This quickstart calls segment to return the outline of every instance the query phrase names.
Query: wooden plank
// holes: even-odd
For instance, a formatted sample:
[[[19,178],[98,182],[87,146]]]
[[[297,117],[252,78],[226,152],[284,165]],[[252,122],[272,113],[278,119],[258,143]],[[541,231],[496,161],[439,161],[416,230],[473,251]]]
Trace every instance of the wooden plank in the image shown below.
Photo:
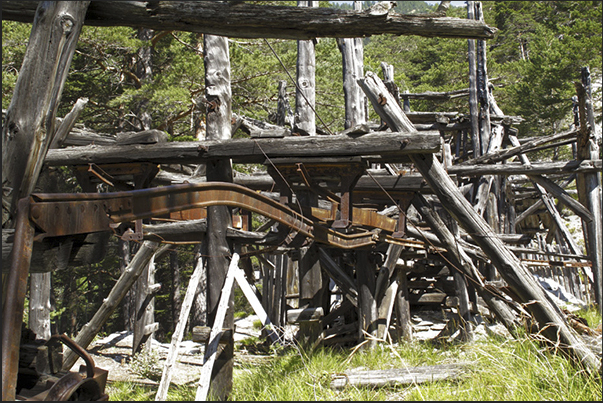
[[[287,312],[287,323],[298,323],[304,321],[317,321],[321,319],[324,315],[324,311],[322,307],[312,307],[308,308],[290,309]]]
[[[156,401],[166,401],[168,391],[172,376],[172,370],[178,356],[178,349],[184,334],[195,294],[200,282],[201,276],[204,269],[204,259],[199,255],[197,263],[189,282],[181,308],[178,321],[171,339],[170,347],[163,368],[162,375],[155,398]]]
[[[333,376],[330,385],[332,389],[342,389],[346,387],[368,387],[372,388],[424,383],[458,378],[466,372],[468,364],[464,363],[455,363],[453,364],[444,364],[429,366],[390,369],[386,370],[357,370],[348,371],[341,375],[339,374]]]
[[[237,253],[233,253],[232,259],[230,263],[223,287],[221,289],[221,296],[217,308],[208,346],[206,347],[203,366],[201,372],[195,399],[195,401],[206,401],[210,387],[210,383],[212,372],[218,353],[218,348],[223,326],[225,320],[234,283],[236,270],[240,257]]]
[[[177,1],[150,3],[139,1],[104,1],[92,2],[84,24],[95,26],[126,26],[150,28],[160,31],[171,30],[194,32],[223,36],[257,38],[308,39],[319,37],[363,37],[381,34],[406,35],[418,35],[430,37],[493,38],[497,29],[487,26],[484,22],[457,18],[447,18],[436,14],[416,15],[401,15],[380,4],[363,11],[356,11],[320,8],[312,9],[300,9],[296,7],[259,5],[243,2],[219,3],[212,1],[201,1],[197,2]],[[36,1],[2,1],[2,19],[31,22],[37,5]]]
[[[234,163],[263,163],[266,158],[325,157],[378,155],[390,158],[399,158],[411,153],[430,153],[439,151],[441,142],[439,132],[413,132],[408,134],[392,132],[384,133],[372,133],[361,136],[336,135],[330,136],[298,136],[282,138],[234,139],[213,140],[186,142],[173,142],[162,144],[131,145],[127,146],[107,145],[100,147],[94,145],[54,150],[49,150],[44,163],[50,166],[61,166],[86,165],[93,162],[97,164],[129,162],[148,162],[166,164],[194,164],[207,163],[208,160],[220,158],[231,158]]]
[[[235,279],[243,292],[246,298],[264,327],[265,327],[272,342],[279,342],[279,337],[271,327],[272,323],[258,298],[248,282],[243,271],[238,266],[235,270]]]
[[[548,339],[555,346],[568,346],[562,348],[578,361],[582,363],[589,372],[598,373],[601,367],[601,362],[570,327],[559,309],[532,275],[513,253],[509,250],[483,218],[475,213],[471,205],[460,192],[457,186],[450,178],[439,161],[429,153],[411,157],[417,169],[421,172],[440,200],[445,208],[459,223],[488,256],[503,278],[518,295],[522,302],[541,326],[540,334]],[[368,72],[361,84],[374,108],[393,130],[404,130],[412,125],[392,98],[387,99],[386,105],[392,105],[384,109],[379,101],[379,94],[388,95],[385,86],[374,73]]]

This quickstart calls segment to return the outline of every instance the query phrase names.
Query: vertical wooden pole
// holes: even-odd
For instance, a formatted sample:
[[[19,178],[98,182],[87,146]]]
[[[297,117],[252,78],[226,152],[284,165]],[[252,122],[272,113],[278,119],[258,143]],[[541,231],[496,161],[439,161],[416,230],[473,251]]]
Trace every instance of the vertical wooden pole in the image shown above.
[[[22,322],[27,284],[33,246],[34,227],[29,218],[30,207],[29,198],[23,198],[18,203],[16,228],[11,269],[6,280],[10,294],[3,307],[1,336],[2,342],[2,401],[15,400],[18,369],[19,365],[19,354]]]
[[[298,55],[297,62],[297,78],[298,88],[296,92],[295,125],[294,131],[302,135],[316,135],[316,117],[314,112],[315,102],[315,49],[314,40],[297,40]],[[318,1],[297,1],[298,7],[318,7]]]
[[[478,96],[477,66],[476,43],[476,39],[468,39],[468,51],[469,73],[469,104],[470,108],[471,130],[473,149],[473,159],[481,155],[481,145],[479,133],[479,119]],[[467,19],[475,19],[475,8],[474,1],[467,1]]]
[[[589,222],[583,220],[583,227],[588,255],[591,260],[594,281],[595,301],[599,308],[599,312],[603,312],[602,289],[603,253],[603,225],[601,192],[602,188],[602,172],[595,173],[581,173],[577,175],[576,182],[580,201],[593,214],[593,220]],[[577,143],[577,153],[579,159],[600,159],[599,145],[601,141],[595,125],[590,82],[590,73],[588,67],[583,67],[581,73],[582,83],[575,83],[579,101],[580,123],[580,130]]]
[[[204,37],[207,111],[207,140],[223,140],[231,138],[231,105],[230,64],[228,40],[224,37],[208,35]],[[225,206],[208,207],[207,229],[208,265],[207,281],[208,324],[214,325],[222,288],[226,278],[232,249],[226,237],[226,230],[231,224],[231,213],[229,208]],[[218,399],[223,400],[227,398],[232,388],[233,362],[234,347],[232,343],[227,343],[217,357],[216,365],[212,374],[211,389],[210,393]],[[206,174],[208,181],[233,182],[231,159],[221,159],[208,162]],[[228,329],[233,329],[234,323],[233,309],[229,309],[226,314],[223,326]],[[234,303],[234,298],[231,294],[228,300],[231,307]]]
[[[372,336],[377,336],[378,309],[375,294],[376,286],[375,269],[369,258],[369,251],[363,250],[356,250],[356,273],[358,293],[359,329],[359,337],[361,341],[366,337],[364,332]],[[371,348],[376,345],[376,339],[372,338],[368,345]]]
[[[367,115],[367,100],[365,94],[357,84],[357,80],[363,77],[364,73],[363,62],[363,47],[362,38],[342,38],[337,40],[340,52],[342,53],[343,75],[343,84],[345,104],[345,119],[344,128],[350,128],[360,124],[366,123]],[[357,12],[362,10],[362,1],[354,1],[354,8]]]
[[[227,320],[228,311],[232,311],[232,297],[235,274],[239,260],[239,255],[234,253],[225,277],[223,284],[219,291],[221,297],[217,306],[214,317],[209,340],[206,347],[203,365],[198,388],[196,394],[195,401],[205,401],[209,394],[213,399],[224,400],[214,393],[224,391],[221,389],[216,390],[216,379],[214,375],[216,372],[214,365],[220,365],[219,358],[220,353],[218,352],[220,339]]]

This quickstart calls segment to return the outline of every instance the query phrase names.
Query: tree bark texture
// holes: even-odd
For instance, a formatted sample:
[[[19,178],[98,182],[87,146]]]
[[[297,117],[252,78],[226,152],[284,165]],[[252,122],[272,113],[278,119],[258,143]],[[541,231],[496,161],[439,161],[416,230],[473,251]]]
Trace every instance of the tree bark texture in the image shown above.
[[[302,135],[308,135],[312,136],[316,135],[315,95],[315,69],[315,45],[314,40],[298,40],[297,45],[297,87],[296,94],[295,125],[294,130]],[[318,7],[318,1],[298,1],[298,7],[309,8]]]
[[[15,87],[12,100],[7,111],[2,134],[2,187],[10,192],[3,191],[3,228],[15,213],[17,200],[30,194],[34,189],[48,149],[55,133],[55,121],[57,109],[89,2],[43,2],[36,8],[35,17],[28,45]]]
[[[380,34],[407,35],[417,35],[431,37],[480,38],[487,39],[493,38],[497,30],[479,21],[430,15],[418,16],[397,14],[393,10],[374,7],[361,11],[341,10],[326,8],[303,9],[296,7],[258,5],[240,2],[219,3],[214,1],[175,1],[152,3],[141,1],[105,1],[92,3],[84,24],[100,26],[121,26],[144,27],[160,31],[165,30],[184,31],[235,37],[262,38],[275,38],[299,40],[306,40],[319,37],[363,37]],[[24,22],[32,22],[38,1],[2,1],[3,18]]]
[[[371,155],[370,159],[379,162],[379,154],[387,161],[403,159],[407,154],[437,152],[440,148],[441,137],[438,131],[416,132],[414,128],[410,134],[402,134],[397,132],[371,133],[360,136],[347,135],[315,136],[311,138],[306,136],[279,138],[247,138],[214,140],[210,139],[200,142],[173,142],[161,144],[130,145],[124,146],[114,145],[74,147],[49,151],[44,162],[50,166],[86,165],[90,163],[102,164],[124,162],[149,162],[161,164],[194,164],[207,163],[210,159],[228,158],[237,163],[263,163],[267,158],[312,157],[330,158],[334,157]]]
[[[207,109],[207,140],[226,140],[231,138],[231,98],[229,49],[227,37],[204,35],[204,54]],[[216,206],[207,208],[207,240],[208,244],[207,271],[207,301],[208,323],[213,326],[221,295],[222,287],[227,275],[232,249],[227,240],[226,235],[227,229],[231,224],[231,213],[229,208],[225,206]],[[233,360],[234,348],[233,342],[225,345],[221,352],[217,356],[211,379],[210,393],[217,398],[222,400],[227,398],[232,388]],[[232,182],[232,167],[230,159],[226,158],[209,160],[206,169],[207,181]],[[232,329],[234,325],[233,308],[229,309],[224,320],[223,328]],[[228,299],[230,308],[234,305],[234,296],[222,296]]]

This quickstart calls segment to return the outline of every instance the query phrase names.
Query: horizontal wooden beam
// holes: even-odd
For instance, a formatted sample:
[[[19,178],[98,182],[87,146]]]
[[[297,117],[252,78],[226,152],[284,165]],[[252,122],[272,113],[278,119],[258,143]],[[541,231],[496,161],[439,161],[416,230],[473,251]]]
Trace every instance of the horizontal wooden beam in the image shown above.
[[[48,152],[45,162],[47,166],[63,166],[86,165],[90,163],[100,164],[134,162],[193,164],[205,163],[213,159],[228,158],[237,163],[262,163],[268,158],[288,158],[307,157],[320,158],[350,156],[367,156],[376,155],[386,159],[396,161],[411,153],[434,153],[439,151],[441,142],[439,133],[434,131],[406,133],[390,132],[377,132],[359,136],[340,135],[328,136],[299,136],[283,138],[273,138],[253,139],[249,138],[215,141],[174,142],[158,144],[87,146],[52,150]]]
[[[460,165],[455,165],[448,168],[448,173],[460,176],[504,175],[539,175],[566,174],[590,172],[600,172],[602,168],[602,160],[572,160],[570,161],[532,163],[529,167],[520,163],[492,164]]]
[[[85,25],[104,26],[122,26],[141,27],[162,31],[172,30],[194,32],[231,37],[299,39],[309,39],[319,37],[364,37],[381,34],[406,35],[416,35],[430,37],[492,39],[497,29],[486,25],[483,21],[446,17],[439,15],[401,15],[379,4],[363,11],[345,10],[324,7],[312,8],[302,8],[287,6],[268,6],[236,1],[219,2],[215,1],[95,1],[90,3],[85,21]],[[2,1],[2,19],[32,23],[38,1]]]

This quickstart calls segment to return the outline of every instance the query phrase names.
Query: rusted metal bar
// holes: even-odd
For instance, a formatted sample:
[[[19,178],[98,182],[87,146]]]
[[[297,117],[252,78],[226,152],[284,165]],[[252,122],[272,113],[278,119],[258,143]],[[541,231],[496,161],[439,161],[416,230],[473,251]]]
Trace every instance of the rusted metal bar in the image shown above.
[[[323,228],[312,220],[286,206],[256,192],[239,185],[222,182],[207,182],[207,183],[175,185],[158,188],[109,193],[53,194],[32,194],[31,219],[42,232],[35,239],[58,236],[109,230],[115,223],[128,222],[195,208],[222,205],[242,208],[265,216],[285,225],[305,237],[346,249],[351,249],[371,245],[376,241],[374,234],[367,232],[352,234],[344,234],[329,228]],[[396,221],[362,209],[354,209],[355,225],[378,228],[391,232],[395,231]],[[316,210],[319,216],[324,214]]]
[[[15,400],[19,360],[19,353],[21,333],[21,325],[23,321],[24,302],[27,289],[27,282],[33,246],[34,228],[29,218],[30,210],[30,201],[28,197],[19,200],[17,208],[17,221],[15,231],[15,239],[13,249],[13,258],[10,271],[7,280],[7,293],[3,309],[2,328],[2,401]]]

